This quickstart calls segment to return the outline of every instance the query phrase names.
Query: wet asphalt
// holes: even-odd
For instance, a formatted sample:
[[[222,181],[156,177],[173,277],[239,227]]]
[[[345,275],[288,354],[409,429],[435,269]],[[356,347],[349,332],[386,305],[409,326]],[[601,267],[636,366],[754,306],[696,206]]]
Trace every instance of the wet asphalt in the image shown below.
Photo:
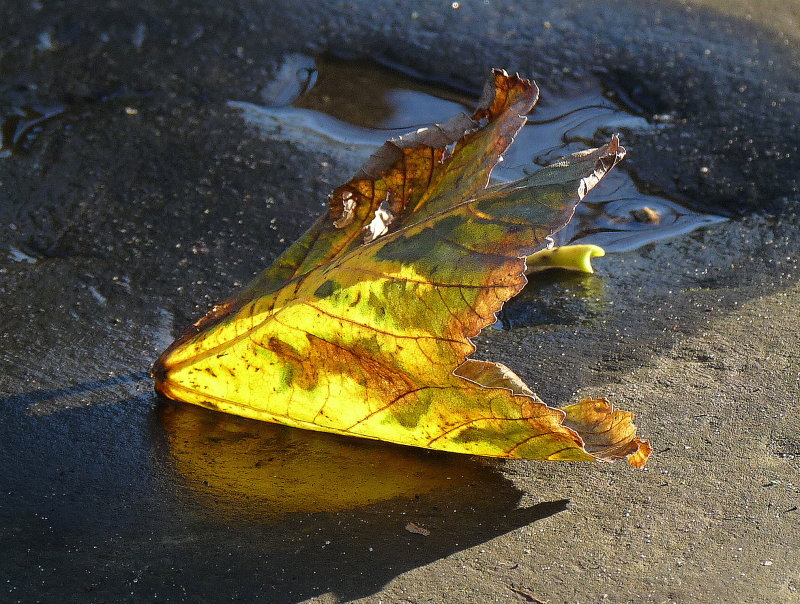
[[[750,338],[744,332],[727,348],[685,344],[726,330],[724,321],[760,300],[797,299],[800,78],[797,40],[776,28],[679,2],[606,2],[460,2],[410,6],[406,3],[144,2],[132,7],[97,2],[9,2],[0,6],[0,114],[3,124],[0,161],[0,602],[194,601],[407,598],[411,601],[468,601],[525,594],[549,594],[550,601],[601,601],[590,567],[579,564],[540,584],[542,559],[511,571],[520,542],[560,525],[593,536],[587,551],[614,566],[616,546],[628,538],[612,532],[626,498],[596,488],[605,481],[652,494],[658,469],[629,478],[627,468],[556,470],[542,464],[516,465],[352,441],[230,418],[156,399],[148,374],[151,363],[179,331],[273,260],[322,210],[326,194],[356,169],[351,156],[270,139],[246,122],[228,100],[263,103],[287,53],[368,58],[467,98],[479,89],[491,66],[518,71],[567,96],[590,79],[631,112],[664,127],[623,133],[629,170],[651,191],[731,221],[608,259],[595,277],[541,278],[499,318],[511,329],[489,331],[478,339],[484,356],[513,366],[548,402],[567,403],[584,385],[622,391],[642,368],[657,367],[660,391],[684,392],[690,377],[672,376],[659,359],[676,349],[710,371],[736,370],[771,410],[753,430],[771,444],[770,464],[734,466],[729,472],[789,484],[796,467],[797,358],[790,340],[772,339],[785,371],[769,375],[743,361]],[[747,593],[771,602],[791,597],[797,536],[797,490],[792,484],[777,500],[784,524],[765,531],[764,548],[783,552],[784,569],[753,562],[767,577],[750,581]],[[708,589],[690,572],[683,584],[658,582],[645,567],[605,586],[609,601],[699,601],[732,588],[727,576],[711,574]],[[670,419],[670,409],[634,395],[622,405],[635,410],[658,454],[691,475],[701,462],[689,454],[673,459],[682,425]],[[673,525],[695,507],[681,508],[680,488],[671,505]],[[541,551],[561,552],[564,534],[551,534]],[[683,541],[662,527],[663,551]],[[409,521],[430,529],[427,537],[405,530]],[[734,519],[729,532],[759,536]],[[713,555],[696,554],[696,567],[713,565]],[[733,426],[738,415],[713,408]],[[486,549],[488,562],[471,562]],[[684,401],[705,403],[696,392]]]

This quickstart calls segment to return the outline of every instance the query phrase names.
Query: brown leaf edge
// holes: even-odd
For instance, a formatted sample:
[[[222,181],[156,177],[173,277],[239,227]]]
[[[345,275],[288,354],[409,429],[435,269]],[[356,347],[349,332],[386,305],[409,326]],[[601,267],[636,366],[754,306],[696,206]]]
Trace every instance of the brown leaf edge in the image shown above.
[[[561,424],[578,435],[583,443],[584,451],[597,461],[610,462],[627,457],[628,462],[632,467],[643,468],[653,450],[650,442],[637,436],[632,412],[617,410],[604,398],[585,398],[577,403],[558,409],[565,414]],[[454,374],[489,388],[505,388],[517,395],[526,396],[541,404],[545,404],[511,369],[501,363],[468,359],[455,370]]]

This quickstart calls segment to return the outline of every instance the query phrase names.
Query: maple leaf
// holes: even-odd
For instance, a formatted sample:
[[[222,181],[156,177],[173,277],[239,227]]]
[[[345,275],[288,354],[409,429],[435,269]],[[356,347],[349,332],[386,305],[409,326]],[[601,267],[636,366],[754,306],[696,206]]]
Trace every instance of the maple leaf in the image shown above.
[[[627,457],[631,465],[643,466],[651,450],[648,443],[636,437],[631,413],[613,410],[604,399],[587,399],[561,410],[546,406],[507,366],[468,358],[476,351],[470,339],[496,320],[495,313],[525,286],[526,258],[547,247],[548,237],[567,224],[580,200],[625,154],[616,137],[601,148],[569,155],[521,180],[489,187],[490,173],[523,125],[539,94],[534,83],[495,69],[475,112],[390,140],[367,161],[358,174],[331,194],[329,211],[237,296],[213,308],[164,352],[153,368],[157,391],[169,398],[251,418],[304,428],[442,450],[498,457],[556,460],[611,460]],[[589,249],[564,262],[585,267],[593,251]],[[540,257],[532,265],[563,261]]]

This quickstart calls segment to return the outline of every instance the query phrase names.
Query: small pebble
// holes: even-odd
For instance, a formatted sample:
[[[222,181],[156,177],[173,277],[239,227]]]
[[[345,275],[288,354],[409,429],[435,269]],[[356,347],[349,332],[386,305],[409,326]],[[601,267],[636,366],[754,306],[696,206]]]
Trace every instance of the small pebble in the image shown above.
[[[659,211],[648,206],[646,206],[639,209],[633,210],[631,212],[632,217],[639,223],[655,224],[659,224],[661,219],[661,215]]]

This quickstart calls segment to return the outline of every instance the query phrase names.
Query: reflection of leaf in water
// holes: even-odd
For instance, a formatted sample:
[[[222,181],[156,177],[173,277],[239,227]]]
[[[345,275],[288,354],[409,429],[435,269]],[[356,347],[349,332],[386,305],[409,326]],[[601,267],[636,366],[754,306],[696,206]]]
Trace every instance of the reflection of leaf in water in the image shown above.
[[[455,455],[395,446],[361,439],[350,439],[325,433],[294,429],[274,424],[249,420],[226,414],[214,413],[188,405],[164,405],[160,410],[160,419],[166,433],[172,465],[185,482],[187,489],[207,504],[232,512],[260,517],[295,512],[331,512],[359,507],[399,497],[409,498],[434,491],[441,493],[466,483],[491,484],[497,480],[495,471],[477,461],[470,461]]]
[[[604,147],[570,155],[524,179],[486,188],[491,172],[522,126],[539,93],[529,81],[496,70],[473,117],[462,116],[390,141],[377,151],[352,180],[331,193],[329,212],[235,298],[216,307],[170,347],[153,367],[157,390],[168,397],[243,416],[293,426],[448,451],[500,457],[555,460],[612,461],[626,456],[633,465],[644,465],[650,446],[635,436],[630,413],[615,411],[601,401],[585,400],[563,411],[546,406],[507,366],[467,358],[476,350],[470,339],[496,320],[495,313],[525,286],[525,257],[545,247],[548,236],[564,227],[585,195],[625,156],[616,136]],[[584,447],[581,433],[590,437],[591,446]]]

